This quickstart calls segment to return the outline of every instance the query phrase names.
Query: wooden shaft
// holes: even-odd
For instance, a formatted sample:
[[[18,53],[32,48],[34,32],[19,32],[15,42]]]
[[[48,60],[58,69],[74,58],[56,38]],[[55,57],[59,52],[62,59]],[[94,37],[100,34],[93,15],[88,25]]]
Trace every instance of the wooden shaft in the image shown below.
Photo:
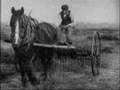
[[[50,44],[52,45],[48,44],[43,44],[37,43],[33,43],[33,46],[41,47],[52,48],[59,48],[63,49],[61,48],[66,49],[75,49],[77,47],[70,45],[65,45],[67,46],[63,45],[58,45]]]

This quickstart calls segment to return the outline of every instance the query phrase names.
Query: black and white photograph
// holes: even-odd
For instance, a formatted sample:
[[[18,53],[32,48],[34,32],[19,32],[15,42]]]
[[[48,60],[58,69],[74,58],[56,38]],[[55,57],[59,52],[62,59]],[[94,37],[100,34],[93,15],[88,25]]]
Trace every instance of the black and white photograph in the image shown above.
[[[120,7],[120,0],[0,0],[0,15],[1,13],[0,20],[0,67],[0,89],[3,90],[120,90],[120,28],[119,15]]]

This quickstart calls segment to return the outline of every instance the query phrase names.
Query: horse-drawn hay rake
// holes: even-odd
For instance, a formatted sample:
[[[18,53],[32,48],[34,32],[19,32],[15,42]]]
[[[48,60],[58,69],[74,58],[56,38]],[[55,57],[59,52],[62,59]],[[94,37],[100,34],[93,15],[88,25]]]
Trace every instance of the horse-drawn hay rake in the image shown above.
[[[35,43],[32,45],[36,48],[44,48],[53,50],[56,55],[57,52],[58,58],[61,53],[62,50],[62,53],[67,54],[68,54],[67,56],[73,57],[78,59],[78,58],[82,57],[87,58],[89,58],[91,63],[91,69],[93,76],[95,76],[99,74],[100,70],[100,66],[101,52],[101,43],[100,36],[99,32],[97,32],[95,31],[92,37],[92,45],[90,46],[90,50],[89,50],[86,48],[83,49],[82,47],[73,45],[61,45],[55,44],[49,45],[51,44],[45,44]]]
[[[91,69],[94,76],[99,74],[100,65],[101,49],[101,45],[100,36],[98,32],[93,33],[91,49],[89,51],[86,47],[84,50],[81,46],[73,45],[60,45],[59,42],[57,44],[58,36],[58,32],[59,28],[55,27],[52,25],[48,23],[44,22],[39,23],[37,20],[29,16],[26,16],[24,13],[24,9],[22,6],[21,9],[17,10],[16,11],[14,7],[12,7],[11,10],[12,15],[10,20],[11,34],[11,40],[12,46],[15,52],[15,59],[17,59],[17,64],[18,64],[20,68],[21,80],[24,87],[26,86],[26,82],[28,78],[32,85],[40,84],[39,83],[39,81],[34,74],[32,68],[31,63],[33,60],[37,60],[38,57],[41,61],[43,72],[40,74],[44,76],[43,81],[45,81],[46,80],[48,75],[49,75],[48,71],[52,69],[52,58],[56,52],[57,54],[58,57],[61,53],[62,55],[61,51],[65,53],[63,54],[68,54],[68,56],[71,56],[75,58],[80,57],[90,57],[91,65]],[[68,24],[68,29],[71,30]],[[62,31],[61,29],[60,31]]]

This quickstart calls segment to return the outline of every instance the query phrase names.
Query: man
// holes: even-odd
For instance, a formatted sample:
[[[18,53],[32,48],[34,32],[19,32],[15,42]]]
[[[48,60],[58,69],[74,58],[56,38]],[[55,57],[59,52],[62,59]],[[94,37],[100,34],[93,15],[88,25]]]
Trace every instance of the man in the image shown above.
[[[69,10],[69,6],[65,4],[61,6],[62,11],[59,13],[60,17],[61,17],[61,21],[60,28],[64,34],[65,36],[64,40],[65,38],[64,43],[64,44],[68,44],[66,45],[71,44],[72,44],[72,43],[69,36],[70,36],[71,32],[71,30],[69,30],[70,26],[70,24],[74,23],[73,22],[73,19],[71,15],[71,11]]]

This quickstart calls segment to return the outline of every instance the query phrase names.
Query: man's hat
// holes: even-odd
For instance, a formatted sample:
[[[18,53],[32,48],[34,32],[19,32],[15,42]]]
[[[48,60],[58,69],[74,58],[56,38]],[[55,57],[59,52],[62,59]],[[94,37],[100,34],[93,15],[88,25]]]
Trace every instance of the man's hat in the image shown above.
[[[65,4],[61,6],[61,9],[64,10],[68,10],[69,8],[70,7],[66,4]]]

